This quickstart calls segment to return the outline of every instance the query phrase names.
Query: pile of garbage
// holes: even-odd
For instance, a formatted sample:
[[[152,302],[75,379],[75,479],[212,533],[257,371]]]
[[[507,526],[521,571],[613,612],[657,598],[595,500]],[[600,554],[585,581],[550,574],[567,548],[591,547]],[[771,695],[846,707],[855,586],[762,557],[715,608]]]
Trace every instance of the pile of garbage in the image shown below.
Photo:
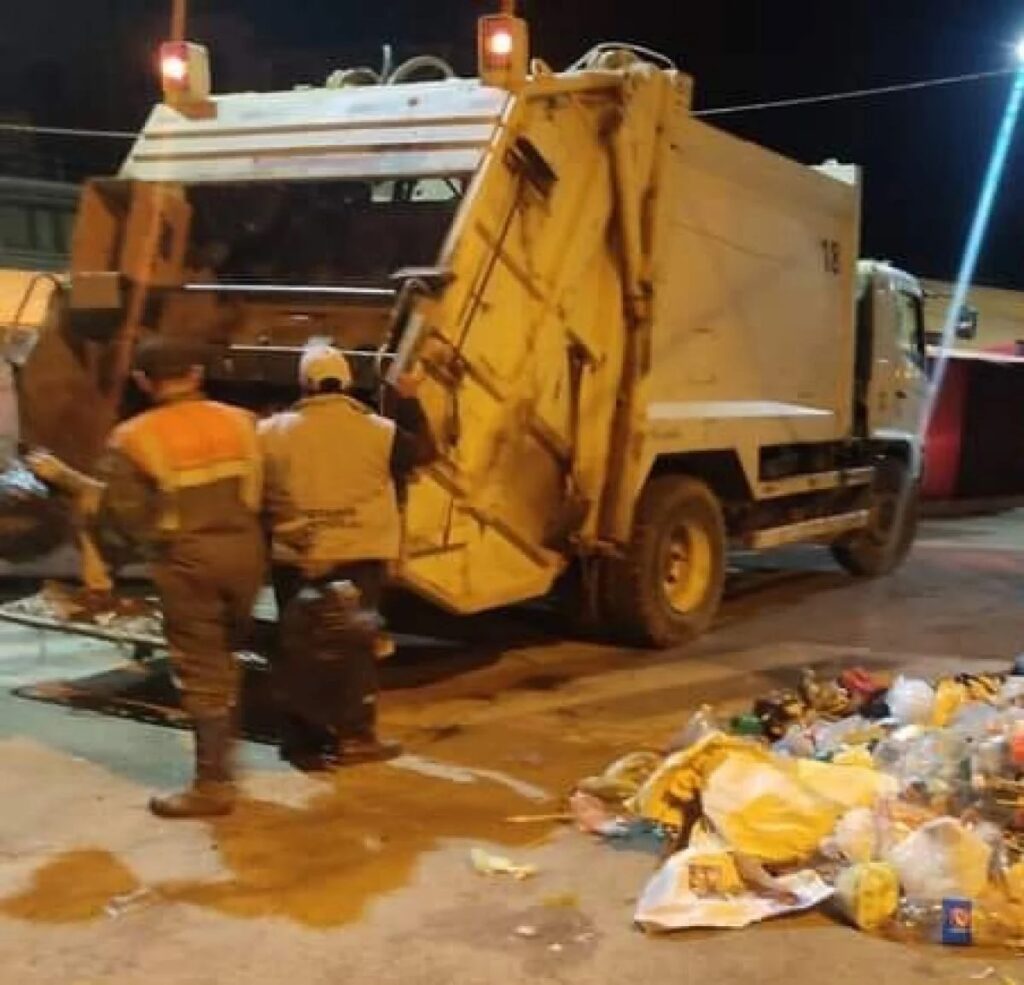
[[[824,683],[806,670],[798,688],[760,698],[749,712],[724,723],[706,706],[670,742],[666,752],[636,752],[613,763],[603,774],[582,781],[570,800],[579,827],[611,839],[644,829],[660,834],[667,858],[638,901],[636,922],[651,931],[703,927],[741,927],[771,917],[819,906],[827,901],[858,928],[900,938],[956,944],[1024,945],[1024,675],[960,675],[929,681],[900,676],[893,680],[858,669]]]
[[[154,600],[119,596],[109,593],[95,592],[76,586],[48,580],[37,594],[0,605],[0,616],[20,617],[72,628],[76,626],[95,627],[111,635],[160,641],[163,637],[163,622],[161,610]]]
[[[29,470],[23,462],[14,459],[0,473],[0,556],[9,561],[16,563],[34,560],[46,555],[68,541],[71,531],[71,517],[66,498],[55,494]]]

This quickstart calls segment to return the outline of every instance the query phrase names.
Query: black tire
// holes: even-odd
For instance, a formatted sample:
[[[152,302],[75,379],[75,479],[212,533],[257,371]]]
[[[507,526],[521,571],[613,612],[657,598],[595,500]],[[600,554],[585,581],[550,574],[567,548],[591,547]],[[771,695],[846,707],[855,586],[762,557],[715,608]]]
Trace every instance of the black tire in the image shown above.
[[[871,519],[868,527],[834,543],[831,549],[836,561],[847,571],[857,577],[874,578],[889,574],[902,564],[911,550],[916,534],[919,516],[919,488],[906,463],[896,458],[887,458],[878,467],[872,491]]]
[[[701,481],[686,476],[663,476],[649,481],[637,505],[632,536],[624,557],[606,562],[603,596],[615,633],[633,643],[660,649],[689,643],[709,629],[720,606],[724,588],[726,564],[726,529],[721,505],[712,490]]]

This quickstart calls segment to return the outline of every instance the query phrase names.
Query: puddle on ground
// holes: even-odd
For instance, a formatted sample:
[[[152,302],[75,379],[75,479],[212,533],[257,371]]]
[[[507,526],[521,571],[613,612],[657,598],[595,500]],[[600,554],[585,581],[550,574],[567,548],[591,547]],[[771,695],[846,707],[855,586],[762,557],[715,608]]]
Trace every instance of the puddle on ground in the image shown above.
[[[468,729],[429,747],[430,759],[453,767],[459,779],[384,765],[343,771],[324,783],[325,789],[302,806],[243,799],[234,815],[210,824],[210,831],[230,878],[213,881],[166,882],[150,885],[155,900],[185,902],[245,918],[281,916],[315,928],[329,928],[357,920],[375,900],[408,884],[421,857],[449,838],[521,848],[545,840],[556,826],[550,822],[511,824],[507,817],[550,813],[567,787],[565,780],[604,758],[606,752],[588,743],[567,741],[562,725],[552,722],[548,727]],[[38,870],[28,890],[0,903],[0,913],[29,921],[60,923],[104,918],[109,903],[141,889],[133,874],[108,852],[76,850],[57,857]],[[542,804],[527,792],[549,789],[556,799]]]
[[[141,887],[133,873],[111,853],[101,850],[79,850],[65,853],[43,865],[33,876],[31,885],[24,892],[0,902],[0,914],[22,920],[45,923],[70,923],[90,921],[104,916],[112,900],[138,893]]]
[[[552,826],[519,828],[506,822],[506,816],[523,811],[524,800],[506,789],[485,783],[462,784],[381,767],[341,775],[334,789],[302,810],[263,802],[245,802],[234,815],[214,825],[215,838],[223,863],[234,875],[229,881],[165,884],[158,888],[163,898],[212,908],[237,917],[284,916],[311,927],[328,928],[359,919],[371,902],[407,884],[420,857],[446,839],[480,840],[514,847],[528,844],[550,831]]]
[[[511,849],[537,845],[548,838],[557,825],[549,820],[532,823],[509,823],[508,817],[552,813],[577,779],[601,768],[621,750],[602,737],[600,723],[570,729],[557,715],[535,717],[529,723],[460,729],[427,746],[413,742],[409,752],[421,750],[436,762],[464,768],[473,782],[383,765],[346,770],[323,782],[325,789],[302,806],[245,799],[232,816],[210,823],[209,829],[229,878],[212,881],[172,881],[148,885],[153,901],[187,903],[241,918],[279,916],[319,930],[352,923],[383,896],[408,885],[422,856],[449,840],[495,844]],[[110,902],[140,891],[138,880],[114,855],[99,851],[73,851],[48,862],[35,875],[29,889],[0,903],[0,914],[36,922],[55,923],[107,919]],[[542,803],[526,792],[549,791],[554,799]]]

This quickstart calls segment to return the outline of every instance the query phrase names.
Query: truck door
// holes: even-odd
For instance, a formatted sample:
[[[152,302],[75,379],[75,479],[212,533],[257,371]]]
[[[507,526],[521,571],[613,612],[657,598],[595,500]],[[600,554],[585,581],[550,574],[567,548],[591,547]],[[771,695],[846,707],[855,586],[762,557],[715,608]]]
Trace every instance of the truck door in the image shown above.
[[[912,441],[917,432],[928,383],[925,367],[925,338],[922,295],[912,279],[893,270],[892,275],[876,279],[874,306],[874,360],[871,390],[871,431],[876,436]]]

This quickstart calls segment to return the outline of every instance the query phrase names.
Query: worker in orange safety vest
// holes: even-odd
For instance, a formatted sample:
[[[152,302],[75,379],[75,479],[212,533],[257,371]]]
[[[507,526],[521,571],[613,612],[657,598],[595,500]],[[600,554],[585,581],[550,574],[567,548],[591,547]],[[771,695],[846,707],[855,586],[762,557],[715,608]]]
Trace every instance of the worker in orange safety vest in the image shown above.
[[[189,789],[171,796],[152,798],[150,809],[161,818],[212,817],[230,812],[235,802],[231,753],[241,674],[234,653],[249,631],[253,606],[265,576],[265,545],[258,515],[262,496],[262,461],[254,421],[246,411],[206,399],[202,392],[202,356],[182,342],[154,339],[138,347],[134,380],[156,406],[114,428],[94,478],[82,475],[43,451],[29,455],[29,465],[41,479],[74,494],[83,513],[90,517],[99,544],[128,541],[144,549],[160,599],[174,676],[195,732],[195,780]]]

